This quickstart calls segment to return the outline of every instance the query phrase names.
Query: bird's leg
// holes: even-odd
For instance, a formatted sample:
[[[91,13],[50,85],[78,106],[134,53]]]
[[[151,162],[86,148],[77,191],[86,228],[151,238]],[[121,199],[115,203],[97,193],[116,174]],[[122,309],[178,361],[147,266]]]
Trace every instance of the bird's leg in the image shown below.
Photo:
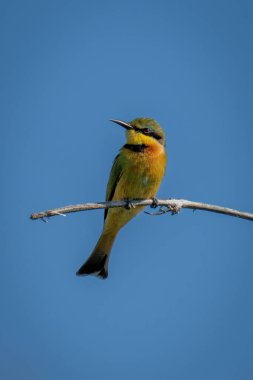
[[[151,212],[153,213],[145,211],[143,212],[146,213],[146,214],[154,216],[155,215],[161,215],[166,212],[160,208],[162,207],[159,208],[161,209],[157,212]],[[151,198],[153,202],[150,206],[150,208],[157,208],[159,206],[158,201],[158,199],[154,197],[152,198]]]
[[[135,208],[135,206],[132,202],[131,204],[131,201],[128,199],[125,200],[127,203],[125,207],[128,211],[129,210],[132,208]]]
[[[153,203],[149,206],[152,208],[157,208],[158,206],[158,199],[155,197],[152,198]]]

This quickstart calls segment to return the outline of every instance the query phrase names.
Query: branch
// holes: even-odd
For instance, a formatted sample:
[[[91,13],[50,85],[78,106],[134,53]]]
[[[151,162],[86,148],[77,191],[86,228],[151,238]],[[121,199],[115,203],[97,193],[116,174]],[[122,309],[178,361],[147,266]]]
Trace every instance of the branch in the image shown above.
[[[31,214],[30,218],[33,220],[40,219],[47,221],[44,219],[50,217],[59,215],[66,216],[65,214],[75,212],[90,210],[110,208],[117,207],[125,207],[148,206],[155,207],[160,206],[159,212],[155,213],[146,213],[153,215],[160,215],[170,211],[173,214],[178,213],[182,208],[186,208],[196,210],[204,210],[227,215],[241,218],[253,221],[253,214],[219,206],[199,202],[195,202],[182,199],[170,199],[166,200],[146,199],[147,200],[112,201],[108,202],[88,203],[83,204],[71,205],[59,208],[49,210]]]

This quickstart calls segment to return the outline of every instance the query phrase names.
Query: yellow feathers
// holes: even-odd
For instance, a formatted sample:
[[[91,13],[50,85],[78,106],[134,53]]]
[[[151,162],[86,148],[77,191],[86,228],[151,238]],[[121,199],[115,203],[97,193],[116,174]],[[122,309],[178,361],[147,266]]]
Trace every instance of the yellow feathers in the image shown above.
[[[110,175],[107,187],[106,196],[106,200],[125,200],[150,198],[154,197],[159,187],[165,172],[166,163],[165,138],[163,130],[155,120],[146,118],[138,118],[129,123],[123,122],[119,120],[112,120],[126,129],[126,134],[127,142],[121,149],[119,154],[115,160]],[[111,208],[105,211],[104,226],[102,233],[96,246],[90,256],[77,273],[79,275],[85,275],[92,274],[105,279],[108,275],[108,265],[111,248],[119,230],[135,216],[143,210],[143,207],[130,208],[129,209],[123,208]]]

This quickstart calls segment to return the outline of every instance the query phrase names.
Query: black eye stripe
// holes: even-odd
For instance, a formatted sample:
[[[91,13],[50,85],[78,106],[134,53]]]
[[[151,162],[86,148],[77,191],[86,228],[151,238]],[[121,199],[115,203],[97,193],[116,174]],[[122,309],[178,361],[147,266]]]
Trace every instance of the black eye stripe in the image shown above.
[[[152,137],[158,140],[161,140],[162,138],[163,137],[157,134],[157,133],[153,131],[149,128],[144,128],[142,129],[132,125],[133,128],[136,132],[141,133],[145,135],[151,136]]]
[[[162,137],[154,132],[151,132],[150,135],[151,136],[158,140],[162,139]]]

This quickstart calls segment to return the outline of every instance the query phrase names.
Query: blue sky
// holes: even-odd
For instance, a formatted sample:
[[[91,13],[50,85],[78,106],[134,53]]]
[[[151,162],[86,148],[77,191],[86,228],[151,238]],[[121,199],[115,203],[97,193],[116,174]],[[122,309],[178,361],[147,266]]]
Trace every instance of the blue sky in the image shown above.
[[[104,282],[92,277],[78,278],[75,273],[94,247],[102,227],[103,211],[93,211],[54,218],[47,223],[28,220],[31,212],[69,204],[103,200],[111,164],[125,138],[122,129],[109,122],[110,117],[128,121],[138,116],[154,117],[166,131],[169,162],[165,178],[158,194],[160,198],[178,197],[217,204],[253,212],[252,146],[253,136],[252,90],[253,86],[252,66],[253,8],[251,1],[92,1],[15,1],[1,2],[0,20],[1,40],[0,133],[1,197],[0,282],[1,302],[0,325],[0,378],[5,379],[96,379],[249,380],[253,377],[253,275],[253,239],[251,222],[209,213],[185,211],[176,216],[150,217],[142,213],[122,230],[113,248],[108,279]]]

